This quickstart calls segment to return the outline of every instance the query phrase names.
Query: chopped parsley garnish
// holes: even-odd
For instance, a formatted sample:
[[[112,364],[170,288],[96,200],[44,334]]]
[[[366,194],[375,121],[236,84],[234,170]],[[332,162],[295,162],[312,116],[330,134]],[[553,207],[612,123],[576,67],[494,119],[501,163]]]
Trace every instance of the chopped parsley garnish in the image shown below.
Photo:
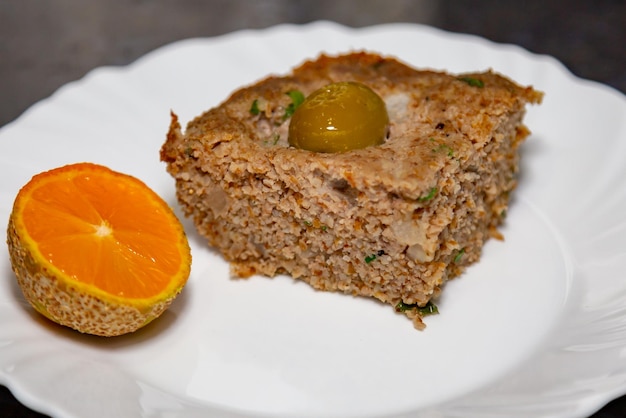
[[[312,228],[316,228],[321,230],[325,232],[326,231],[328,230],[328,226],[320,223],[317,219],[313,221],[306,220],[303,222],[306,227]]]
[[[434,188],[431,188],[428,194],[424,196],[419,197],[417,200],[420,202],[425,202],[431,200],[436,194],[438,190],[436,187],[432,187]]]
[[[365,257],[365,262],[368,264],[375,260],[378,257],[374,254],[372,254]]]
[[[484,83],[482,80],[470,77],[459,77],[458,80],[465,82],[471,86],[475,87],[482,88],[484,87]]]
[[[431,151],[436,152],[444,152],[448,155],[447,156],[451,157],[454,155],[454,151],[451,147],[446,144],[441,143],[436,148]]]
[[[280,139],[280,134],[276,133],[274,133],[272,137],[264,140],[264,143],[267,144],[276,145]]]
[[[385,254],[384,250],[379,250],[377,253],[366,256],[364,260],[368,264],[375,260],[376,258]]]
[[[283,117],[283,121],[291,117],[299,105],[301,105],[305,98],[304,94],[297,90],[292,90],[285,93],[290,97],[292,101],[286,108]]]
[[[401,312],[405,312],[409,310],[417,309],[417,311],[421,316],[425,316],[439,313],[437,306],[430,300],[425,306],[421,307],[416,304],[406,304],[401,301],[395,306],[396,311]]]
[[[446,144],[441,142],[437,142],[437,141],[434,137],[430,137],[428,141],[432,142],[437,145],[435,148],[432,148],[432,152],[436,153],[440,152],[444,152],[448,155],[446,156],[452,157],[454,156],[454,152],[453,148]]]
[[[260,110],[258,106],[258,99],[255,99],[252,103],[250,110],[250,113],[253,115],[258,115],[260,112]]]
[[[459,263],[462,258],[465,252],[465,248],[462,248],[456,255],[453,260],[454,263]]]
[[[425,316],[439,313],[438,309],[436,305],[429,301],[424,307],[419,307],[418,309],[418,313],[419,311],[420,315]]]

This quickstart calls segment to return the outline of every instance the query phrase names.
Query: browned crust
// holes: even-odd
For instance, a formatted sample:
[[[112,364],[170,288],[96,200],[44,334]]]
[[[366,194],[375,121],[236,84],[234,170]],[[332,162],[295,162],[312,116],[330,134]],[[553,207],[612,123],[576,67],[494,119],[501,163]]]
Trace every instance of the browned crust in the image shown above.
[[[522,87],[492,71],[461,75],[416,70],[395,59],[367,53],[355,53],[334,57],[324,55],[303,64],[285,77],[270,77],[233,93],[224,103],[191,121],[183,132],[175,114],[160,155],[176,182],[178,198],[187,216],[192,216],[199,232],[230,261],[234,275],[247,276],[258,273],[270,276],[285,272],[320,289],[373,297],[395,306],[398,302],[422,306],[437,296],[444,282],[460,274],[465,266],[478,260],[484,243],[502,221],[518,171],[518,146],[529,133],[522,123],[526,103],[539,103],[543,95],[529,87]],[[284,93],[298,89],[306,95],[329,82],[356,80],[369,86],[385,100],[391,117],[390,136],[384,145],[336,154],[323,154],[290,148],[287,142],[288,121],[281,118],[291,99]],[[413,308],[405,312],[419,328],[422,324],[418,311]],[[261,110],[258,116],[249,111],[255,99]],[[480,80],[482,87],[474,85],[469,80]]]

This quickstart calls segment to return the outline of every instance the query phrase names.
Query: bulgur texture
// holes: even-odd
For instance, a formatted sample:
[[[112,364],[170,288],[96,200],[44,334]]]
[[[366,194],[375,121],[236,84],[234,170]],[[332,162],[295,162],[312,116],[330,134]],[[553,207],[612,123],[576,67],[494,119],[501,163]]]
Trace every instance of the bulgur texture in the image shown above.
[[[465,267],[479,259],[484,241],[497,234],[496,228],[503,220],[518,171],[518,147],[529,132],[522,122],[526,103],[540,103],[543,94],[530,87],[523,87],[492,71],[458,75],[414,69],[395,59],[363,52],[334,56],[323,55],[294,69],[289,75],[269,77],[233,93],[225,102],[189,122],[183,134],[178,118],[172,112],[171,125],[160,155],[176,182],[177,197],[187,216],[191,216],[200,234],[229,261],[234,276],[289,274],[319,289],[375,298],[392,305],[412,319],[416,328],[423,328],[421,309],[438,296],[444,283],[462,272]],[[292,100],[287,93],[296,89],[307,95],[326,84],[339,81],[358,81],[370,87],[385,100],[390,120],[390,134],[385,144],[341,153],[318,153],[291,148],[287,141],[289,119],[285,113]]]

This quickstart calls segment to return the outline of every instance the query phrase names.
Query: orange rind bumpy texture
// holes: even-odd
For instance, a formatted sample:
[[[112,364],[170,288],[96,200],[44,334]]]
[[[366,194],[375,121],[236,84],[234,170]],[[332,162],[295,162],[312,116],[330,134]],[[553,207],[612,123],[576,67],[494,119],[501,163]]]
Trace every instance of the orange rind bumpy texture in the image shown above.
[[[37,311],[53,321],[84,333],[105,336],[115,336],[135,331],[161,315],[183,288],[189,276],[191,259],[190,249],[182,226],[173,212],[163,200],[138,179],[95,164],[80,163],[62,167],[36,175],[17,195],[9,221],[7,239],[12,266],[24,296]]]

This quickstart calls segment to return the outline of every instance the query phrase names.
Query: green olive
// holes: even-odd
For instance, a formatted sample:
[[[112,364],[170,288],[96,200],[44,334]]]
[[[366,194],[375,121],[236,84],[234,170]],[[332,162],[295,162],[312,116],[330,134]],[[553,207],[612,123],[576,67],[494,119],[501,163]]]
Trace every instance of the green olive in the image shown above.
[[[292,117],[289,128],[289,144],[294,147],[311,151],[328,153],[341,152],[382,144],[387,134],[389,119],[384,101],[370,88],[360,83],[354,82],[336,82],[328,85],[313,92],[296,109]]]

